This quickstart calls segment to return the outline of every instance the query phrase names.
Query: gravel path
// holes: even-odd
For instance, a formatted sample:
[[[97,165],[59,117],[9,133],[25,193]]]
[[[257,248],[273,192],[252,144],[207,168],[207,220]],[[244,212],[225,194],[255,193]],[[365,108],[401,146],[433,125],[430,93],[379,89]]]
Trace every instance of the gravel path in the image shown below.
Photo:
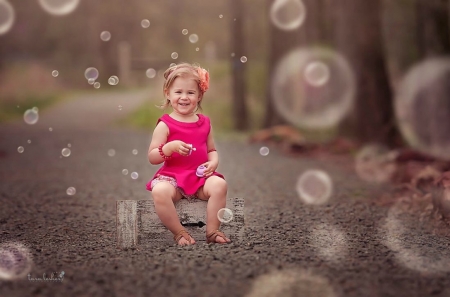
[[[258,145],[217,141],[221,160],[219,171],[225,175],[229,186],[228,198],[245,197],[245,219],[247,239],[224,246],[200,244],[182,248],[175,246],[142,246],[137,250],[120,251],[115,244],[115,201],[127,199],[151,199],[150,193],[145,190],[145,184],[158,168],[148,163],[146,156],[151,133],[115,127],[113,122],[146,100],[146,92],[91,95],[66,101],[42,113],[38,124],[30,126],[20,121],[0,127],[0,243],[21,243],[28,247],[34,264],[30,272],[31,279],[65,272],[63,281],[32,281],[26,275],[15,281],[0,280],[0,296],[259,296],[450,296],[450,241],[448,237],[435,234],[419,216],[402,212],[398,204],[380,205],[376,200],[385,189],[361,182],[354,174],[339,163],[302,158],[288,158],[271,149],[269,156],[260,156]],[[295,190],[296,179],[304,171],[313,168],[325,169],[334,181],[334,192],[328,204],[317,206],[307,205],[301,202]],[[62,157],[60,152],[70,144],[70,157]],[[76,195],[66,195],[68,187],[76,188]],[[135,181],[129,177],[132,171],[140,174]],[[115,156],[107,155],[110,148],[115,150]],[[23,154],[16,151],[19,146],[25,147]],[[127,169],[130,173],[124,176],[121,169]],[[134,148],[138,155],[131,154]],[[120,112],[118,105],[124,105]]]

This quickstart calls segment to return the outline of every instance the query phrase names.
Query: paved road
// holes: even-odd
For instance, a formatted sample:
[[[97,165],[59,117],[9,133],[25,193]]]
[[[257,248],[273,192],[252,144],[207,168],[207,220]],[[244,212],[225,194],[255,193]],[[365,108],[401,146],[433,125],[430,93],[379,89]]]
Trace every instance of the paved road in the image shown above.
[[[39,123],[31,127],[20,121],[0,127],[0,241],[25,244],[29,248],[34,264],[30,272],[30,278],[49,277],[52,272],[65,273],[63,281],[31,281],[27,275],[15,281],[0,281],[0,296],[281,296],[450,296],[450,239],[445,235],[435,235],[427,221],[419,221],[419,216],[409,213],[399,203],[382,206],[376,200],[385,189],[362,182],[342,164],[302,158],[288,158],[272,150],[265,158],[259,154],[259,146],[238,142],[217,142],[221,160],[219,171],[225,175],[229,185],[229,198],[244,197],[247,238],[243,241],[224,246],[200,244],[182,248],[174,246],[143,246],[138,250],[121,251],[115,247],[115,201],[126,199],[150,199],[150,194],[145,189],[145,184],[158,168],[145,160],[151,132],[114,127],[113,122],[146,100],[146,92],[131,93],[92,95],[71,99],[41,113]],[[319,206],[307,205],[301,202],[295,190],[298,175],[311,167],[327,170],[334,183],[334,191],[329,203]],[[136,181],[121,173],[123,169],[140,174]],[[70,144],[71,155],[63,158],[60,152]],[[76,194],[71,196],[65,193],[70,186],[76,188]],[[115,156],[107,155],[110,148],[115,150]],[[23,154],[16,151],[19,146],[25,147]],[[138,155],[131,153],[136,148]],[[121,112],[118,105],[124,105]]]

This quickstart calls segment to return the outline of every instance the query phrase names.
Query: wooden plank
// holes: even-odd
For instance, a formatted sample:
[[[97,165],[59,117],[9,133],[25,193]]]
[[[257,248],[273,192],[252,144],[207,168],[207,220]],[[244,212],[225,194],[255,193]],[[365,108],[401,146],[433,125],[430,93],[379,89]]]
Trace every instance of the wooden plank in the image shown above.
[[[153,246],[158,245],[170,245],[174,244],[172,233],[162,224],[154,209],[154,205],[152,200],[137,200],[136,203],[136,234],[133,238],[137,239],[136,244]],[[175,205],[181,222],[198,243],[206,241],[206,210],[207,202],[197,199],[190,201],[186,199],[182,199]],[[244,198],[230,198],[226,206],[231,209],[233,213],[233,220],[228,223],[222,223],[220,228],[228,237],[234,241],[241,241],[244,235]],[[124,231],[122,228],[121,233],[132,232],[132,230]],[[119,246],[125,246],[118,241]],[[129,207],[128,211],[132,211]]]
[[[137,240],[137,200],[122,200],[116,202],[116,217],[117,239],[117,246],[123,249],[132,248],[136,247],[138,241]]]

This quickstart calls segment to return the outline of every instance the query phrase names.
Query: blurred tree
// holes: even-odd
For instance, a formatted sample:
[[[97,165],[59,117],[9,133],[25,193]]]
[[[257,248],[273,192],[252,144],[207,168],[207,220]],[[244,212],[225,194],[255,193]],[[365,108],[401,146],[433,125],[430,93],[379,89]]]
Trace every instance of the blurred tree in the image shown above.
[[[385,59],[382,46],[381,13],[381,0],[343,0],[334,4],[336,13],[336,44],[338,49],[348,60],[355,73],[357,89],[354,111],[350,119],[352,124],[350,133],[362,142],[376,141],[382,143],[392,145],[397,142],[399,134],[396,128],[392,100],[392,96],[385,65]]]
[[[241,62],[240,58],[246,55],[244,47],[245,41],[243,33],[243,20],[245,15],[243,2],[240,0],[230,0],[229,4],[231,5],[231,15],[230,22],[232,34],[231,39],[232,53],[233,51],[235,56],[231,57],[232,69],[233,97],[233,106],[232,106],[235,128],[240,131],[248,129],[248,113],[246,101],[246,80],[245,82],[246,72],[245,62]]]

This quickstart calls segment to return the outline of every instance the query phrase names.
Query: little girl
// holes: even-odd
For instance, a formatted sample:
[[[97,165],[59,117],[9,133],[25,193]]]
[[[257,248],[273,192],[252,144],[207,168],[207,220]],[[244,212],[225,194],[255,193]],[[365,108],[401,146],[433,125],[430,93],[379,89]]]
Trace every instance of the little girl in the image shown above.
[[[181,225],[174,204],[182,198],[208,200],[207,209],[206,235],[207,243],[229,243],[230,239],[219,230],[220,222],[217,216],[218,211],[226,206],[227,184],[223,175],[215,171],[219,162],[218,154],[215,148],[210,121],[208,117],[195,112],[200,108],[203,96],[209,86],[209,73],[199,66],[186,63],[181,63],[167,69],[164,74],[165,81],[163,87],[163,93],[166,98],[162,107],[172,106],[172,112],[159,118],[153,134],[148,153],[149,162],[154,165],[164,162],[163,166],[158,170],[152,180],[148,182],[147,189],[152,192],[156,213],[163,223],[174,235],[174,240],[180,245],[190,245],[196,242],[187,231]],[[196,169],[200,164],[206,167],[202,178],[196,175]]]

